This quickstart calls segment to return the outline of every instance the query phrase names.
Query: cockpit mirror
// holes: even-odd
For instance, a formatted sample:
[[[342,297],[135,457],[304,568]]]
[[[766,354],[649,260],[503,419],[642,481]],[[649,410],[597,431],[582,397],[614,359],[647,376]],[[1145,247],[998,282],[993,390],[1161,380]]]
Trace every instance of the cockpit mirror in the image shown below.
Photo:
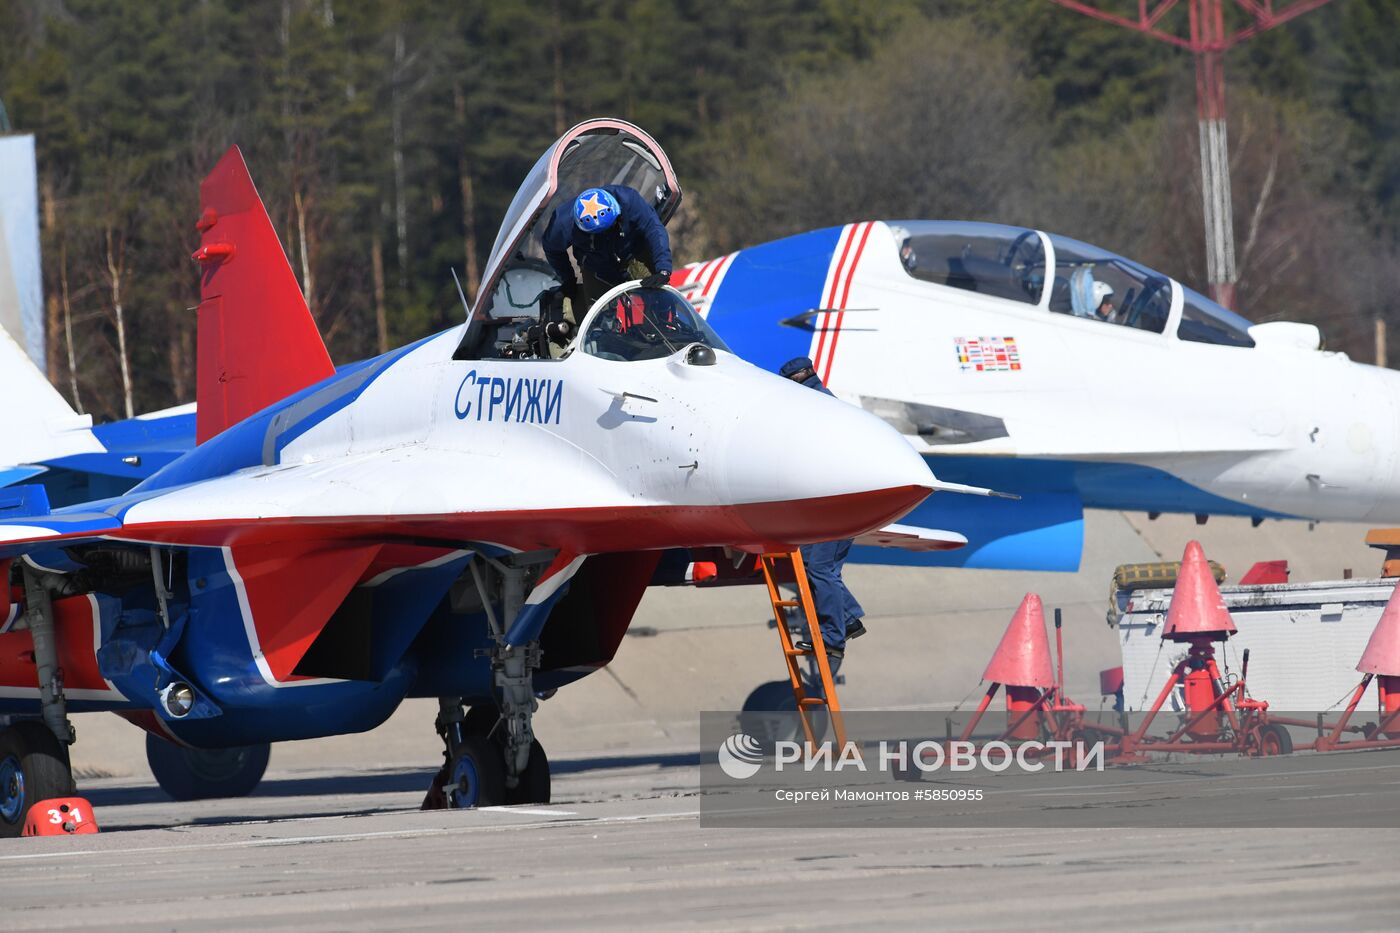
[[[1252,325],[1248,329],[1248,335],[1253,339],[1255,346],[1263,348],[1274,347],[1308,351],[1322,350],[1324,346],[1323,334],[1316,325],[1297,322],[1276,321]]]

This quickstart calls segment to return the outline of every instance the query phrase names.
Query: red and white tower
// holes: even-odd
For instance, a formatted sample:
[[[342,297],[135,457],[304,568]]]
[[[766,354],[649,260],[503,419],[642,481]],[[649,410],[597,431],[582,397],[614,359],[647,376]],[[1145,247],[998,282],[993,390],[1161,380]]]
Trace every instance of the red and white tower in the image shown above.
[[[1227,139],[1223,54],[1234,45],[1323,5],[1331,0],[1204,0],[1137,0],[1137,18],[1127,17],[1078,0],[1050,0],[1073,11],[1127,28],[1192,52],[1196,60],[1198,120],[1208,284],[1212,299],[1227,307],[1235,307],[1236,272]],[[1188,35],[1182,36],[1164,26],[1163,18],[1179,5],[1187,6]],[[1247,15],[1248,23],[1230,33],[1226,33],[1224,7],[1231,1]]]

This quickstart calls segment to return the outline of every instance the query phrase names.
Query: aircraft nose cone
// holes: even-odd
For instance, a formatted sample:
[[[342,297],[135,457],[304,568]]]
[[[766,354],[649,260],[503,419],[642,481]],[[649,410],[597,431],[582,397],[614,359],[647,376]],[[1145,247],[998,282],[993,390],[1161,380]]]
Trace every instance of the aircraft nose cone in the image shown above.
[[[735,502],[745,504],[745,520],[761,538],[774,542],[797,544],[853,537],[897,520],[931,493],[934,477],[925,462],[895,430],[875,416],[823,393],[785,381],[745,415],[730,439],[730,493]]]

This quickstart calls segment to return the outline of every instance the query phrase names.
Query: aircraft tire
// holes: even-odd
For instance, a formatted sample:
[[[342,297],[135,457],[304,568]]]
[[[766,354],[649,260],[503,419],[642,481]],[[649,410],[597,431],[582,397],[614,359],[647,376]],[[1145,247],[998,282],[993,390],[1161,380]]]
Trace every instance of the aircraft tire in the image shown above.
[[[270,756],[270,745],[266,743],[227,749],[201,749],[184,747],[148,732],[146,740],[147,762],[160,788],[176,801],[238,797],[245,796],[257,787],[265,772]]]
[[[462,730],[464,734],[488,737],[493,733],[500,719],[500,711],[494,704],[481,704],[472,706],[466,711],[462,723]]]
[[[506,803],[511,804],[549,804],[551,797],[551,783],[550,766],[546,753],[538,740],[534,740],[531,745],[529,761],[519,783],[515,788],[506,790]]]
[[[72,795],[74,788],[67,750],[46,725],[37,721],[20,721],[0,732],[0,839],[21,835],[29,808],[39,800]]]
[[[505,804],[504,766],[500,748],[481,735],[466,735],[447,766],[448,778],[447,801],[450,809],[464,809]]]
[[[739,718],[741,730],[759,742],[767,755],[772,753],[778,741],[803,741],[804,734],[797,716],[796,701],[790,681],[784,680],[763,683],[754,689],[745,700]],[[820,742],[828,730],[828,718],[824,712],[817,711],[810,715],[815,739]]]
[[[518,785],[514,788],[506,788],[505,795],[507,804],[546,804],[550,802],[551,790],[551,778],[548,757],[537,739],[532,741],[529,761]],[[482,704],[470,707],[463,720],[463,734],[488,737],[504,756],[504,743],[501,739],[501,731],[496,728],[500,718],[500,711],[495,706]]]

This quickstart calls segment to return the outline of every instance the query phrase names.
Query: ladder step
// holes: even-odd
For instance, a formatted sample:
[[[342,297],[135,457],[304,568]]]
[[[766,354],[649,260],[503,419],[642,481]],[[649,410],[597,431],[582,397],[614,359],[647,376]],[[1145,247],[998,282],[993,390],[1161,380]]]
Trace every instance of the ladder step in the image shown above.
[[[780,600],[773,603],[774,607],[793,608],[797,608],[802,605],[800,601],[796,600]]]
[[[789,657],[801,657],[813,655],[813,652],[805,650],[793,648],[785,651],[784,653]]]
[[[804,697],[799,702],[799,706],[806,707],[823,706],[827,705],[825,699],[820,697]]]

